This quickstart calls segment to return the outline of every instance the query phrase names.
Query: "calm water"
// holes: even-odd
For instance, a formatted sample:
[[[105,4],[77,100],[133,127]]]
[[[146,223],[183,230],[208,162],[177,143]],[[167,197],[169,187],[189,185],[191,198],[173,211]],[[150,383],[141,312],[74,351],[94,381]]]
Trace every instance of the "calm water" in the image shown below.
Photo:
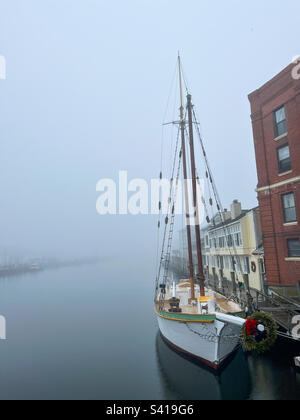
[[[117,260],[109,263],[44,272],[0,281],[0,313],[7,318],[7,341],[0,341],[0,399],[243,399],[300,399],[300,375],[294,372],[288,356],[279,362],[271,358],[246,356],[241,351],[219,378],[174,353],[159,337],[152,306],[153,286],[152,269],[148,262],[129,262]]]

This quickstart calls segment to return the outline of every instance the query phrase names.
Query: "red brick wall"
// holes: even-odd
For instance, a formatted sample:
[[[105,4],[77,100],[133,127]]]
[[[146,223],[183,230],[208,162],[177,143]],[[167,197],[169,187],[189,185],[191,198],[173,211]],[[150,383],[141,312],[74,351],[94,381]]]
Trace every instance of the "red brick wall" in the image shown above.
[[[285,261],[288,256],[287,239],[292,238],[300,238],[300,182],[291,182],[275,188],[265,188],[300,176],[300,80],[292,79],[292,71],[293,65],[290,65],[274,78],[261,88],[249,95],[251,106],[254,141],[258,178],[258,189],[264,188],[264,190],[258,192],[265,251],[267,278],[269,285],[294,285],[300,282],[300,261]],[[298,224],[294,226],[284,226],[284,220],[282,204],[282,194],[294,192],[295,196]],[[288,130],[288,136],[277,141],[275,139],[273,112],[284,104],[285,106]],[[292,172],[283,176],[279,175],[277,152],[277,148],[288,143],[290,148],[292,167]]]

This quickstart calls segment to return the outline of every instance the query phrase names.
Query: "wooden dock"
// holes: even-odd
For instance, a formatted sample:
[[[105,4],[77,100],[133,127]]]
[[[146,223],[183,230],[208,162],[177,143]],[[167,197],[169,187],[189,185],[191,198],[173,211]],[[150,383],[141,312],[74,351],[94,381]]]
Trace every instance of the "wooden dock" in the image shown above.
[[[298,301],[287,298],[275,293],[268,295],[250,287],[248,294],[245,290],[237,290],[235,294],[232,288],[227,285],[219,289],[214,282],[209,281],[210,286],[216,291],[227,297],[231,297],[244,307],[249,306],[255,311],[260,311],[270,313],[274,318],[280,328],[286,336],[300,342],[300,340],[292,334],[295,325],[294,321],[296,317],[300,315],[300,304]]]

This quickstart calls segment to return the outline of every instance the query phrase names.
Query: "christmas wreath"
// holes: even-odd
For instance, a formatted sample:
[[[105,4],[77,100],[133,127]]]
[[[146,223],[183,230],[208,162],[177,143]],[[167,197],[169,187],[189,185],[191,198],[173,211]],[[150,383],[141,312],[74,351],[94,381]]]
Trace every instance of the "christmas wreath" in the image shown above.
[[[252,272],[254,272],[255,273],[257,269],[256,264],[255,262],[251,262],[251,266]]]
[[[276,323],[272,316],[269,314],[261,312],[257,312],[249,317],[248,318],[242,329],[242,344],[245,351],[254,351],[259,354],[262,354],[268,351],[275,343],[277,339],[277,330],[278,328]]]

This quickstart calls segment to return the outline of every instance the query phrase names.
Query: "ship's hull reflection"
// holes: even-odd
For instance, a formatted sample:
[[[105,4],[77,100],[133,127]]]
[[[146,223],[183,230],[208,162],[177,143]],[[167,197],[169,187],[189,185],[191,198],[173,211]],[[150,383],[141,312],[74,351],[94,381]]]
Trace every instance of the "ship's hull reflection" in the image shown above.
[[[157,360],[162,381],[165,389],[171,389],[175,392],[179,399],[188,400],[244,400],[249,398],[251,387],[251,382],[248,364],[244,354],[242,350],[238,351],[236,355],[230,363],[217,375],[204,367],[200,366],[187,357],[180,354],[172,348],[163,340],[162,336],[158,333],[156,339]]]

